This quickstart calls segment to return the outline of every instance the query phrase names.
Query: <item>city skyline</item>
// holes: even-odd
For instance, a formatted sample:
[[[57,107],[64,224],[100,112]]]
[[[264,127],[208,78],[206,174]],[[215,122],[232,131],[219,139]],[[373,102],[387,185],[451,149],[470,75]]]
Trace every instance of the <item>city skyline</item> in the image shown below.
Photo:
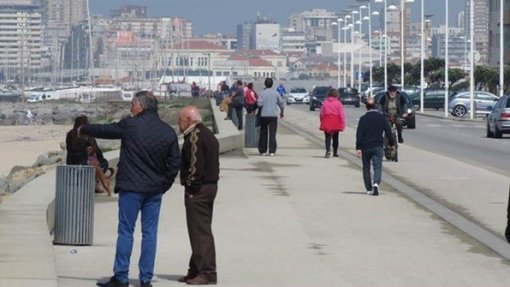
[[[341,0],[337,1],[325,0],[306,1],[302,0],[292,0],[292,7],[288,0],[279,2],[268,0],[246,1],[242,5],[239,1],[229,0],[219,0],[215,1],[201,0],[178,0],[174,1],[158,0],[140,0],[136,1],[116,0],[102,1],[90,0],[90,8],[93,15],[109,16],[111,10],[117,9],[123,5],[141,5],[147,7],[149,17],[169,17],[173,16],[186,17],[192,21],[194,32],[199,35],[211,33],[235,33],[236,25],[256,18],[259,13],[261,17],[271,18],[286,27],[288,17],[292,14],[314,9],[325,9],[338,12],[348,8],[352,5],[360,5],[354,0]],[[425,14],[432,15],[433,26],[444,24],[445,12],[443,6],[425,5]],[[450,25],[456,25],[457,15],[464,7],[465,0],[452,0],[450,4]],[[420,9],[420,0],[414,2],[407,5],[412,12],[412,21],[419,21]],[[380,10],[383,6],[378,3],[372,3],[373,10]],[[388,5],[401,3],[400,0],[388,0]],[[427,4],[434,0],[425,0]]]

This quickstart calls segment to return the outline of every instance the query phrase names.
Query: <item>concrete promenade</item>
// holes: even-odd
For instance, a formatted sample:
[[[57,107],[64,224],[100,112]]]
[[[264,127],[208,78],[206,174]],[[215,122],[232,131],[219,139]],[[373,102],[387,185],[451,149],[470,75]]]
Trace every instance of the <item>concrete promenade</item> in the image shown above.
[[[217,246],[218,286],[475,286],[507,286],[510,281],[510,268],[508,261],[455,227],[407,197],[405,192],[397,191],[387,183],[383,183],[381,196],[373,197],[365,195],[360,168],[353,163],[354,130],[349,129],[341,136],[342,158],[323,159],[324,148],[316,142],[322,137],[318,127],[318,114],[301,112],[290,107],[279,127],[276,157],[259,157],[257,149],[245,149],[224,154],[221,158],[221,175],[213,223]],[[86,247],[52,246],[46,223],[45,207],[54,195],[54,173],[49,173],[30,183],[0,206],[0,286],[94,286],[96,282],[111,277],[116,237],[117,211],[117,197],[96,196],[94,245]],[[393,175],[446,204],[460,208],[472,219],[499,236],[504,221],[509,179],[453,160],[403,145],[401,161],[397,164],[384,163],[386,174]],[[184,286],[176,278],[185,274],[190,253],[186,229],[182,187],[177,182],[164,198],[161,214],[154,286]],[[132,286],[139,286],[137,264],[140,247],[140,231],[137,225],[131,268]],[[470,176],[481,173],[495,180],[493,186],[481,187],[469,181]],[[230,136],[236,133],[229,128],[230,123],[217,116],[219,129],[229,129]],[[412,161],[405,155],[413,153]],[[461,189],[460,178],[465,184]]]

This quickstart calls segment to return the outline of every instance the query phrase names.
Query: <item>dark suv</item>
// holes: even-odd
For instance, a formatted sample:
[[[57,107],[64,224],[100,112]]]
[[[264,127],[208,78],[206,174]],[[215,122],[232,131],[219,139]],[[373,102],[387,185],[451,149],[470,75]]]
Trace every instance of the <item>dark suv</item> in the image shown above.
[[[328,91],[333,88],[330,86],[318,86],[314,88],[310,94],[310,101],[309,110],[313,112],[316,108],[320,108],[322,106],[322,102],[326,99]]]
[[[360,96],[357,89],[351,88],[339,88],[339,92],[340,96],[339,99],[342,103],[344,105],[353,105],[356,107],[360,107]]]

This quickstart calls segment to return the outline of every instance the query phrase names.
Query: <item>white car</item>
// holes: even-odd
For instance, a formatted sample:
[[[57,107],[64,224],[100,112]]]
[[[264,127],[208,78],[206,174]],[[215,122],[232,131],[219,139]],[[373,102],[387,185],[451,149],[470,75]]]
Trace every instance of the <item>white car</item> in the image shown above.
[[[287,97],[287,105],[294,104],[302,103],[306,103],[309,104],[309,95],[305,88],[292,88],[289,93]]]

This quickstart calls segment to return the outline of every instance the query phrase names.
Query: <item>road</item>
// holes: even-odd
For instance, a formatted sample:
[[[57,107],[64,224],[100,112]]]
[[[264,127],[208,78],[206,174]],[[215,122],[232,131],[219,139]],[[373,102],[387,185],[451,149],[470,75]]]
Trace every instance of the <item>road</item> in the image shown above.
[[[404,134],[405,144],[421,149],[449,157],[493,171],[505,176],[510,176],[510,161],[507,159],[510,154],[510,137],[505,135],[502,139],[485,138],[485,123],[483,120],[471,121],[464,121],[448,119],[444,119],[417,114],[416,130],[404,129]],[[355,128],[359,118],[366,110],[363,108],[355,108],[352,106],[345,106],[346,116],[348,120],[348,126]],[[309,111],[307,105],[292,105],[292,107],[318,114],[318,110],[313,112]]]

